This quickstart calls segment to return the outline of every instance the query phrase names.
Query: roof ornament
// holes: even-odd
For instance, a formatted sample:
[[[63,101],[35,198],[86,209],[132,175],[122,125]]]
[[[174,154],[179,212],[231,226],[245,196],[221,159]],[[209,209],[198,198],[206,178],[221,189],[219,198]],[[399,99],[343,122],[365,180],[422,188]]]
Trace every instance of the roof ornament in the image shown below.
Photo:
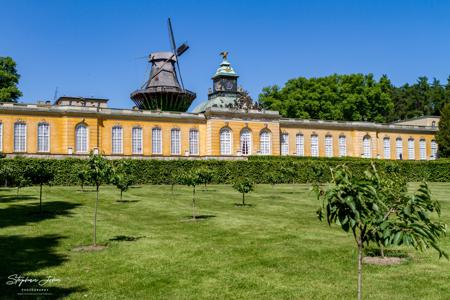
[[[225,62],[227,60],[228,52],[229,51],[222,51],[220,54],[222,57]]]

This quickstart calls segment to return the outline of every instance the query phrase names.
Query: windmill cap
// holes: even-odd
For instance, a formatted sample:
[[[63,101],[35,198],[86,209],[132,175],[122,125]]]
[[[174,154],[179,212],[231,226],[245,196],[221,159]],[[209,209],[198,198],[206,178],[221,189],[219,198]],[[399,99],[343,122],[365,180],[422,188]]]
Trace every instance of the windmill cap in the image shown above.
[[[172,52],[154,52],[149,55],[149,60],[151,61],[162,60],[166,60],[170,59],[170,61],[176,61],[176,58]]]

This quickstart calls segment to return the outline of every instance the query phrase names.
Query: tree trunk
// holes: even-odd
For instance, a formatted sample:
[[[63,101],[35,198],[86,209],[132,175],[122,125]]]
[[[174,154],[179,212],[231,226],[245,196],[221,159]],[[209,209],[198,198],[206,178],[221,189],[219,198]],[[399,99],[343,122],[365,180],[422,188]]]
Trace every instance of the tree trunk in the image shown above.
[[[94,221],[93,239],[93,245],[96,246],[96,225],[97,215],[97,211],[99,196],[99,187],[97,184],[96,189],[96,200],[95,204]]]
[[[171,193],[173,197],[174,191],[174,184],[172,184],[171,187]]]
[[[363,239],[359,238],[358,243],[358,284],[357,299],[360,300],[362,299],[362,254],[363,247],[362,240]]]
[[[84,185],[82,181],[81,185],[81,189],[83,192],[84,188]]]
[[[245,206],[245,193],[242,193],[242,205]]]
[[[40,185],[40,213],[42,213],[42,189],[43,185],[41,183]]]
[[[122,202],[123,196],[123,192],[121,189],[120,195],[120,199]]]
[[[16,196],[19,196],[19,192],[20,186],[17,186],[17,192]]]
[[[384,246],[382,245],[381,244],[380,249],[381,257],[384,258],[385,257],[384,254]]]
[[[193,188],[193,220],[197,219],[196,218],[195,211],[195,185]]]

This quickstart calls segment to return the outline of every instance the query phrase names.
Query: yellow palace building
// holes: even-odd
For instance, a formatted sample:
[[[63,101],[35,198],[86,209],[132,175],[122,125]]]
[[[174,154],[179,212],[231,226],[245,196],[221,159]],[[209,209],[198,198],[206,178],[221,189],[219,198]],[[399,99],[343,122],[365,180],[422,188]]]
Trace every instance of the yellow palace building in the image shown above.
[[[364,122],[327,121],[284,118],[276,111],[267,111],[240,103],[243,92],[237,86],[237,75],[224,54],[224,59],[213,77],[213,88],[209,91],[208,99],[189,112],[170,110],[186,110],[196,95],[179,86],[174,66],[176,60],[170,52],[151,53],[152,70],[149,80],[143,89],[133,92],[130,96],[137,105],[131,109],[114,109],[107,106],[108,99],[69,97],[60,97],[55,103],[43,102],[32,104],[0,103],[0,151],[7,156],[53,157],[57,158],[86,156],[91,152],[104,154],[109,157],[148,158],[211,158],[236,159],[251,155],[282,155],[324,157],[358,157],[388,159],[428,160],[436,158],[437,146],[434,138],[440,117],[424,117],[388,124]]]

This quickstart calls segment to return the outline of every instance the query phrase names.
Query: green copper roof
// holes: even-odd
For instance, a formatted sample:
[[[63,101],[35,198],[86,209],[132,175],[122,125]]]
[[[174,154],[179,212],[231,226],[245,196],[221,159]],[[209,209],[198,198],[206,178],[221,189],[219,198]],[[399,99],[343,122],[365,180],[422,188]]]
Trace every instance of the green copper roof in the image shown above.
[[[225,57],[222,62],[213,77],[212,77],[213,79],[219,76],[238,77],[238,76],[234,70],[231,66],[231,65]]]

